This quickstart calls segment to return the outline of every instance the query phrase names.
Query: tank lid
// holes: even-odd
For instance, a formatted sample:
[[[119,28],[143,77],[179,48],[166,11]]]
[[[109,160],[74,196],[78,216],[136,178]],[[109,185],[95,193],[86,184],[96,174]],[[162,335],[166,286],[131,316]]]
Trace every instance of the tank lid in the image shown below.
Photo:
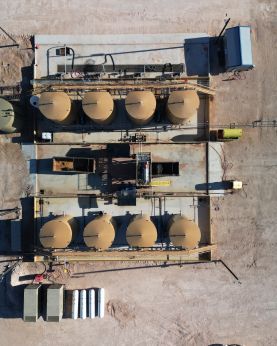
[[[71,100],[69,96],[65,93],[63,92],[43,92],[40,97],[39,100],[39,109],[44,116],[49,119],[55,121],[61,121],[65,120],[68,116],[70,112],[71,108]]]
[[[72,239],[72,230],[70,226],[66,221],[60,220],[53,220],[46,222],[41,229],[40,234],[40,241],[43,247],[48,248],[66,248],[70,243]]]
[[[105,250],[110,247],[115,237],[115,230],[113,225],[111,221],[111,217],[100,216],[88,223],[85,228],[83,234],[85,243],[89,247],[95,248],[101,250]]]
[[[89,116],[92,120],[99,121],[99,122],[104,121],[109,118],[113,111],[114,107],[114,102],[112,97],[109,92],[87,92],[84,97],[82,101],[82,105],[83,109],[87,116]]]
[[[199,107],[200,104],[199,97],[196,91],[192,90],[181,90],[177,91],[173,91],[170,95],[168,99],[167,106],[169,111],[172,115],[173,116],[181,120],[183,120],[192,116]]]
[[[189,220],[184,217],[179,215],[180,216],[177,216],[173,217],[170,228],[169,229],[169,235],[170,239],[174,246],[188,249],[193,249],[197,247],[201,237],[201,233],[199,228],[197,224],[192,221]]]
[[[150,118],[151,118],[155,111],[156,105],[156,101],[155,97],[153,93],[149,91],[131,91],[133,92],[129,92],[125,100],[125,103],[126,109],[128,113],[133,119],[141,121],[142,120],[146,120]]]
[[[151,218],[144,215],[139,215],[134,218],[129,225],[127,229],[126,235],[127,241],[130,246],[137,247],[149,247],[153,246],[157,239],[157,231],[155,226],[151,220],[149,219]]]

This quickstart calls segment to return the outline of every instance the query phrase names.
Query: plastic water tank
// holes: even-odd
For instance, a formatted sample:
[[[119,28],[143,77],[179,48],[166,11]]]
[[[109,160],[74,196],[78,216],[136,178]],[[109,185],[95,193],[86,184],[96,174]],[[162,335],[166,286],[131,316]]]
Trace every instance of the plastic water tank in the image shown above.
[[[72,319],[76,319],[78,318],[79,304],[79,292],[78,290],[74,290],[72,293]]]
[[[88,293],[89,295],[89,318],[95,318],[95,290],[93,289],[89,289]]]
[[[86,292],[87,293],[85,289],[84,289],[80,291],[80,318],[82,319],[86,319],[87,315],[87,296]]]
[[[99,288],[98,291],[98,315],[101,319],[102,318],[104,317],[105,307],[105,292],[104,288]]]

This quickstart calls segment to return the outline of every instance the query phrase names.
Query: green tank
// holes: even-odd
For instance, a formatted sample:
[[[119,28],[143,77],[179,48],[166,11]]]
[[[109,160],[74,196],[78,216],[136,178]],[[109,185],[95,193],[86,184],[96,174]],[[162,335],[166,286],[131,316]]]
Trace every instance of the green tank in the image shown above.
[[[6,133],[11,133],[19,131],[21,128],[21,123],[20,118],[18,112],[15,111],[15,107],[8,101],[3,98],[0,98],[0,131]]]

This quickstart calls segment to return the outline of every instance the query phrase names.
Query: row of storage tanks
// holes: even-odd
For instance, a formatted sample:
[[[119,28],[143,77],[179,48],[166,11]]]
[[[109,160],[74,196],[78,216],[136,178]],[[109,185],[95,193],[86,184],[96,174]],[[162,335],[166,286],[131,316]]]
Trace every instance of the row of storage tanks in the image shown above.
[[[41,244],[44,248],[58,249],[68,247],[74,238],[78,230],[78,224],[75,218],[68,215],[64,215],[47,222],[41,228],[39,237]],[[83,238],[87,247],[99,250],[106,250],[111,246],[115,238],[116,228],[116,224],[113,217],[108,214],[103,214],[98,216],[86,225],[83,232]],[[174,246],[189,250],[198,247],[201,236],[200,230],[197,224],[189,220],[182,215],[173,215],[168,222],[168,232],[170,240]],[[133,217],[128,225],[126,233],[126,239],[129,246],[141,248],[153,246],[157,240],[158,233],[155,225],[151,220],[150,215],[142,214]]]
[[[69,124],[73,122],[76,116],[76,112],[72,106],[71,98],[64,92],[43,92],[40,97],[38,103],[39,110],[48,119],[61,124]],[[85,114],[93,121],[97,124],[106,125],[112,122],[115,116],[115,112],[114,101],[111,94],[106,91],[95,91],[91,92],[86,92],[82,100],[82,107]],[[171,123],[176,124],[181,124],[194,115],[200,104],[199,97],[196,91],[192,90],[179,90],[171,92],[167,101],[167,115]],[[156,108],[156,99],[154,94],[150,91],[130,91],[125,98],[125,107],[130,120],[137,125],[145,125],[151,121],[154,115]]]
[[[73,123],[76,118],[77,114],[70,97],[64,92],[44,92],[39,96],[38,107],[41,113],[48,119],[57,123],[64,124],[68,124]],[[194,115],[200,104],[199,96],[195,90],[179,90],[171,92],[167,101],[166,111],[169,121],[173,124],[182,124]],[[97,91],[93,92],[86,92],[82,102],[82,107],[86,115],[97,124],[102,125],[107,125],[111,123],[115,116],[115,112],[114,101],[110,93],[106,91]],[[125,100],[125,105],[128,116],[134,124],[142,126],[147,124],[153,119],[156,107],[156,99],[154,95],[151,91],[130,91]],[[0,98],[0,131],[10,133],[20,131],[22,120],[19,108],[7,100]]]

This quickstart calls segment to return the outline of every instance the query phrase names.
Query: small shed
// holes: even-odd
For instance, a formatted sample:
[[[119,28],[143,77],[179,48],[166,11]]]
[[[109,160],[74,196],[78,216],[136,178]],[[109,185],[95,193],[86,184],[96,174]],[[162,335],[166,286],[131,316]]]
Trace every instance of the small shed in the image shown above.
[[[225,63],[225,67],[227,71],[240,71],[252,69],[254,67],[253,62],[252,54],[251,37],[251,30],[250,26],[237,26],[232,28],[226,29],[224,36]]]
[[[64,295],[64,285],[60,284],[52,284],[54,285],[50,285],[47,289],[47,301],[46,316],[46,320],[49,322],[58,322],[62,319],[63,315]]]
[[[36,322],[39,316],[40,295],[40,289],[41,285],[39,284],[29,284],[24,290],[24,301],[23,316],[23,320],[26,322]]]

